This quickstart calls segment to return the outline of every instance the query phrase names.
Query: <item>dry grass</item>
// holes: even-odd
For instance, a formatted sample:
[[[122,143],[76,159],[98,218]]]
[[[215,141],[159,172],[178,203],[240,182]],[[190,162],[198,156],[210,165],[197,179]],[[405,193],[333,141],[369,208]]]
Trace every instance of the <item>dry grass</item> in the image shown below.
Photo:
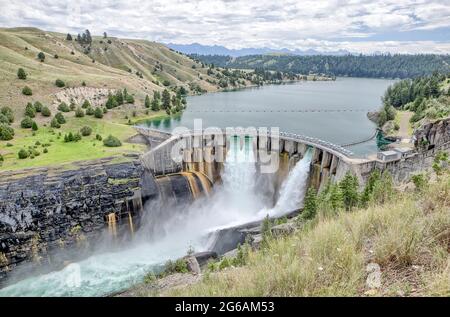
[[[389,296],[425,296],[429,295],[450,296],[450,260],[449,256],[450,240],[450,177],[445,175],[437,184],[433,184],[426,193],[399,193],[394,201],[381,206],[372,206],[367,209],[341,213],[333,217],[320,216],[291,237],[271,241],[267,249],[250,253],[247,266],[239,268],[232,268],[216,273],[206,275],[201,283],[179,290],[172,291],[170,295],[211,296],[364,296],[368,295]],[[366,285],[367,272],[365,267],[370,263],[378,263],[381,268],[381,287],[369,290]]]

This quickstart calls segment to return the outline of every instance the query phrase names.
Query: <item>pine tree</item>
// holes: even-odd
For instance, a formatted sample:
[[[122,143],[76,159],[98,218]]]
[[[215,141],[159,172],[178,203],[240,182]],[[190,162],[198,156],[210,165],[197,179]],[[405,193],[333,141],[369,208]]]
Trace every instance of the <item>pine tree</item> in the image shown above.
[[[87,28],[85,32],[84,35],[85,33],[86,42],[87,44],[91,44],[92,42],[92,38],[89,30]]]
[[[107,38],[107,33],[105,31],[103,34],[104,39],[105,38]]]
[[[45,54],[43,52],[39,52],[37,56],[40,61],[43,62],[45,61]]]
[[[357,178],[350,173],[348,172],[342,180],[339,185],[340,188],[342,193],[344,205],[346,209],[346,210],[350,210],[358,204],[358,186],[359,186]]]
[[[123,95],[121,90],[119,90],[116,92],[115,99],[118,105],[120,105],[124,104],[124,95]],[[126,90],[125,91],[126,93]]]
[[[144,104],[146,108],[150,108],[151,104],[150,99],[148,95],[146,95]]]
[[[329,200],[331,205],[332,210],[336,211],[342,208],[344,205],[343,197],[342,192],[340,188],[337,184],[332,184],[334,185],[331,185]]]
[[[171,97],[169,91],[166,89],[165,88],[162,94],[162,109],[166,109],[164,110],[170,109],[171,99]]]
[[[68,41],[72,41],[72,37],[70,33],[68,33],[66,37],[67,42]]]
[[[153,99],[151,103],[151,110],[154,111],[158,111],[160,110],[159,99]]]
[[[316,191],[313,187],[309,188],[305,197],[304,206],[304,208],[302,214],[302,218],[305,219],[312,219],[315,217],[317,210],[317,196]]]
[[[27,76],[27,75],[24,69],[23,68],[19,68],[17,74],[18,78],[22,80],[26,80]]]
[[[31,103],[28,103],[26,106],[24,115],[27,116],[31,118],[34,118],[36,114],[36,111],[34,107]]]

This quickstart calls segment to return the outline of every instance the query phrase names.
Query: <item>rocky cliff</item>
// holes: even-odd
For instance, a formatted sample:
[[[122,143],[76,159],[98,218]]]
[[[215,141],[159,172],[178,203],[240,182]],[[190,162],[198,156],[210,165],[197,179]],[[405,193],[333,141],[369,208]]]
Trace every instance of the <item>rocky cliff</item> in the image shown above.
[[[87,243],[102,234],[107,225],[108,215],[115,213],[118,220],[122,211],[129,209],[129,202],[136,194],[140,194],[142,170],[140,163],[136,160],[119,163],[105,159],[100,161],[86,163],[74,170],[60,170],[44,169],[19,173],[3,173],[0,178],[0,282],[19,264],[24,263],[37,264],[43,261],[47,263],[54,261],[51,257],[53,252],[64,248],[69,249],[71,245]],[[155,186],[147,185],[146,196],[157,195]]]
[[[420,149],[426,150],[441,146],[449,142],[450,142],[450,118],[440,120],[425,124],[421,127],[415,131],[415,146]]]

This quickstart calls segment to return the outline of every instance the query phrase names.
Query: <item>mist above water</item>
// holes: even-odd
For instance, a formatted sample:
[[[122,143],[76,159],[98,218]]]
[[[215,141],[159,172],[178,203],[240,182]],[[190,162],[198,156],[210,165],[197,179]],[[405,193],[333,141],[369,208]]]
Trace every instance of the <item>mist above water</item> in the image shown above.
[[[179,258],[185,255],[188,250],[203,251],[208,249],[214,232],[219,229],[231,227],[262,219],[266,216],[278,217],[297,209],[301,206],[307,182],[311,158],[311,154],[308,150],[304,158],[298,162],[282,185],[279,198],[274,207],[268,206],[263,192],[257,189],[257,169],[255,163],[255,155],[251,139],[231,138],[226,160],[222,174],[222,184],[217,185],[209,197],[203,196],[189,205],[180,205],[174,201],[164,201],[158,200],[150,201],[145,205],[140,229],[136,231],[133,241],[124,246],[118,251],[112,252],[109,244],[112,240],[98,247],[96,254],[84,260],[68,265],[62,270],[28,278],[0,290],[0,296],[99,296],[119,291],[140,282],[147,272],[159,269],[167,260]]]

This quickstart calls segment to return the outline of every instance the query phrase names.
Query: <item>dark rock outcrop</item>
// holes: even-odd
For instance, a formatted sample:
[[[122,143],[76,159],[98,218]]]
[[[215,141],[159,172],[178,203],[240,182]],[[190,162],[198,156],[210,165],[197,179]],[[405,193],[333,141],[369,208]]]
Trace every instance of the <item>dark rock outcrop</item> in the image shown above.
[[[108,214],[115,213],[120,221],[120,214],[129,208],[128,200],[138,192],[142,185],[141,177],[143,169],[138,160],[115,164],[111,161],[104,159],[99,161],[84,164],[73,170],[42,169],[17,172],[2,172],[0,179],[0,283],[5,279],[6,275],[20,264],[27,263],[31,265],[57,261],[51,258],[51,254],[61,249],[69,249],[73,246],[88,242],[97,238],[106,226],[106,219]],[[150,196],[157,195],[156,185],[150,186],[151,180],[147,178],[144,182],[148,188],[145,195]]]

